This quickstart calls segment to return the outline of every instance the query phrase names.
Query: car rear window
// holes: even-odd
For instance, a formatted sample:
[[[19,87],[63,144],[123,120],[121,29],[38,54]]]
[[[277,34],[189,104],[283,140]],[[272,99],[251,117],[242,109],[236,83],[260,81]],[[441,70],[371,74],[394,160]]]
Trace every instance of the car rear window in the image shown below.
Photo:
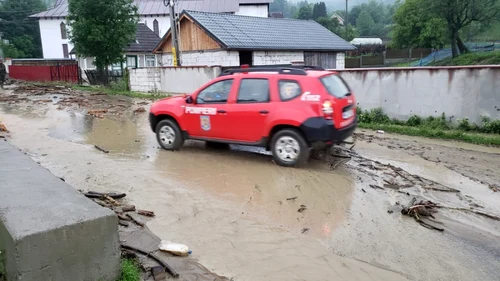
[[[324,77],[320,78],[321,81],[324,86],[330,95],[331,95],[337,98],[341,98],[350,94],[350,90],[343,80],[338,76],[336,75],[329,75]]]

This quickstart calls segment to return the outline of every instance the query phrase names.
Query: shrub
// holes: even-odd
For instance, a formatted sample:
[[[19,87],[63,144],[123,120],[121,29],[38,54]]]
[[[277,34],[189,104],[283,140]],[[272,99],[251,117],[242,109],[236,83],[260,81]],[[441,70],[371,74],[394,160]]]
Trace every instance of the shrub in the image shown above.
[[[109,84],[110,89],[114,91],[118,91],[123,92],[128,90],[128,86],[126,81],[124,80],[126,79],[119,79],[118,81],[114,81]]]
[[[421,125],[422,123],[422,118],[416,115],[411,116],[407,121],[406,124],[410,126],[414,126],[416,127]]]

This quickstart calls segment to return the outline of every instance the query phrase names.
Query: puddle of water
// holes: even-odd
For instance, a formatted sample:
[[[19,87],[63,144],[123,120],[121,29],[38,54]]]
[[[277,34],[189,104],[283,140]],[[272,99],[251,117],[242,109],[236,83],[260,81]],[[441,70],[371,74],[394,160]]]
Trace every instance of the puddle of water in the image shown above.
[[[190,142],[180,152],[170,152],[157,149],[156,140],[146,123],[148,118],[144,115],[136,120],[115,121],[111,120],[94,120],[90,122],[83,117],[54,113],[45,114],[34,120],[2,113],[13,132],[12,142],[38,159],[43,159],[42,164],[76,188],[103,191],[127,192],[130,203],[153,211],[158,215],[148,225],[160,238],[187,244],[194,250],[193,257],[199,259],[202,264],[222,275],[233,276],[242,281],[249,280],[407,280],[398,274],[355,261],[333,255],[331,250],[318,239],[331,236],[337,224],[343,221],[352,199],[352,181],[348,173],[331,173],[320,164],[313,162],[309,169],[284,169],[271,162],[270,156],[238,150],[220,151],[205,148],[202,143]],[[90,144],[97,144],[111,151],[105,154],[94,149]],[[73,127],[74,136],[63,138]],[[151,153],[150,158],[141,159],[140,154]],[[302,213],[297,212],[302,204],[308,208]],[[308,232],[301,234],[302,228],[310,228]],[[295,201],[285,199],[296,197]]]

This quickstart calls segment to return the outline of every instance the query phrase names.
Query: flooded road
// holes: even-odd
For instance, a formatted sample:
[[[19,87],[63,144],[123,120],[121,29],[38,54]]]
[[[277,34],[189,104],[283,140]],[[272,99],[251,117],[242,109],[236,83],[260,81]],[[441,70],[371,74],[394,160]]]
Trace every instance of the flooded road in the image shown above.
[[[57,102],[35,103],[0,103],[0,117],[11,132],[9,142],[28,153],[32,158],[77,189],[101,191],[126,192],[129,202],[156,212],[156,216],[147,226],[162,239],[187,244],[193,251],[192,257],[216,274],[240,280],[500,280],[500,222],[470,213],[441,208],[436,216],[446,227],[443,233],[420,227],[415,221],[400,214],[401,206],[410,202],[412,194],[447,206],[469,208],[476,206],[489,214],[500,215],[500,192],[495,192],[488,187],[499,182],[500,150],[472,146],[463,148],[415,139],[395,139],[390,136],[381,137],[364,134],[359,136],[354,149],[360,156],[332,170],[324,160],[314,160],[304,169],[290,169],[277,166],[265,151],[237,146],[226,149],[207,148],[203,142],[188,142],[180,152],[161,151],[147,122],[147,113],[132,113],[139,101],[130,99],[111,99],[106,102],[124,104],[123,110],[98,118],[88,115],[88,107],[60,107]],[[460,190],[460,194],[429,190],[423,185],[409,187],[403,193],[387,189],[381,190],[370,188],[370,184],[384,185],[383,181],[392,178],[403,180],[391,170],[391,166],[400,167],[409,174],[403,176],[412,182],[411,175],[418,175],[428,185]],[[376,168],[363,166],[363,161],[374,161]],[[110,150],[107,154],[95,149],[94,145]],[[468,157],[466,164],[459,157]]]

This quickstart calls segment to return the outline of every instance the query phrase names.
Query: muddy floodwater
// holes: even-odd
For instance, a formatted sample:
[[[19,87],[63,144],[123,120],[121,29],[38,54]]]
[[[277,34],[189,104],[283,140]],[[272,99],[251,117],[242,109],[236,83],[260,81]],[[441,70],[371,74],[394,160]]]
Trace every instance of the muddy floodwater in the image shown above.
[[[11,131],[7,140],[76,189],[100,191],[126,192],[129,202],[155,212],[157,216],[146,224],[159,238],[188,245],[193,252],[191,257],[216,274],[234,280],[454,280],[500,280],[500,220],[500,190],[494,192],[500,181],[500,149],[414,138],[358,132],[352,152],[355,156],[340,163],[319,155],[302,169],[284,168],[276,165],[265,150],[232,145],[229,149],[206,147],[204,143],[188,141],[180,152],[161,151],[148,124],[147,113],[135,110],[140,107],[149,108],[149,102],[115,97],[81,95],[83,102],[64,103],[51,92],[31,96],[32,92],[26,94],[27,100],[16,100],[11,92],[0,93],[0,120]],[[401,206],[407,204],[414,196],[452,208],[440,208],[435,218],[445,230],[441,232],[422,227],[414,219],[400,215]],[[88,112],[107,104],[106,114],[100,117]],[[482,216],[459,208],[482,212],[491,216]],[[110,152],[104,153],[96,149],[96,145]]]

